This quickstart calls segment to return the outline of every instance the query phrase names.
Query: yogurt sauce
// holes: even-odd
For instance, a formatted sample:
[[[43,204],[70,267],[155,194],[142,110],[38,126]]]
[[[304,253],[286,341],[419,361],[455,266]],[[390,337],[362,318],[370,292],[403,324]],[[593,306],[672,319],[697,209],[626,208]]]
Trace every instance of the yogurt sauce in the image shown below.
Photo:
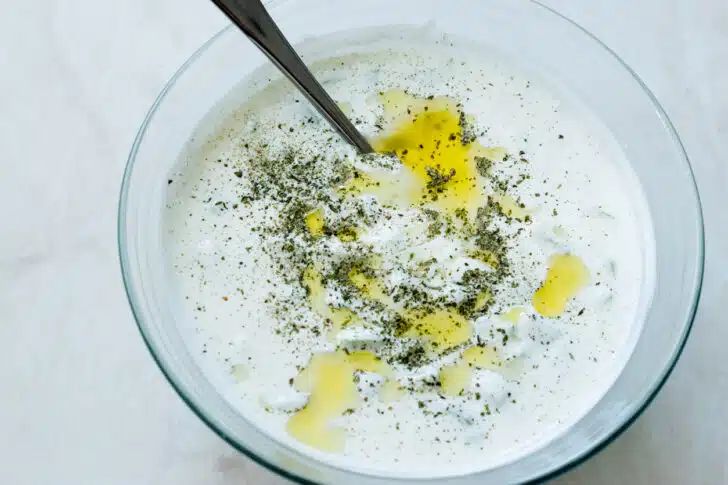
[[[651,231],[640,189],[612,135],[581,106],[509,63],[463,52],[462,56],[399,45],[321,60],[313,65],[317,76],[381,154],[363,157],[339,139],[284,80],[263,76],[242,85],[221,104],[237,103],[227,118],[206,120],[170,178],[164,230],[173,278],[189,328],[184,328],[190,349],[219,390],[249,420],[287,445],[341,467],[392,476],[444,476],[486,469],[519,458],[562,434],[600,399],[620,372],[640,331],[641,315],[649,296],[652,255]]]

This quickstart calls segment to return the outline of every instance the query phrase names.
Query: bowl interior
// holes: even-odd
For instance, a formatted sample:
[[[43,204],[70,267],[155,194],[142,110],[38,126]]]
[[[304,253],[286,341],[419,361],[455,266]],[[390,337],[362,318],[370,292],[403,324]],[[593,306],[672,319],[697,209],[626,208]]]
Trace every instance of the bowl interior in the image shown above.
[[[641,336],[623,372],[601,401],[562,437],[518,461],[471,475],[450,478],[448,484],[523,482],[554,475],[592,454],[624,429],[652,399],[674,365],[690,328],[702,279],[703,239],[701,210],[690,167],[679,139],[663,111],[639,79],[610,51],[587,32],[547,8],[533,2],[505,0],[421,0],[338,2],[331,0],[285,0],[268,2],[272,14],[293,44],[300,44],[305,58],[306,46],[323,45],[315,39],[353,29],[378,27],[396,32],[413,27],[450,35],[477,44],[524,67],[581,101],[610,129],[630,161],[647,200],[655,238],[655,285]],[[119,245],[124,279],[133,311],[150,351],[173,386],[197,414],[233,446],[284,475],[303,481],[334,483],[393,483],[385,477],[359,475],[313,460],[273,440],[237,413],[202,373],[187,348],[180,332],[184,318],[174,304],[160,227],[168,175],[199,122],[235,85],[267,61],[239,31],[228,27],[203,46],[170,81],[147,116],[132,150],[122,189],[119,218]],[[330,55],[340,54],[343,47],[331,44]],[[433,43],[442,37],[433,34]]]

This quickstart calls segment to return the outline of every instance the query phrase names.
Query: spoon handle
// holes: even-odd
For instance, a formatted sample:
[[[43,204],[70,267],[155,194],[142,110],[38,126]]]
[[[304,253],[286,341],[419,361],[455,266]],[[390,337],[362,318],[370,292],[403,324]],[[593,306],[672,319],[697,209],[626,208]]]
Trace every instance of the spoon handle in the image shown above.
[[[281,32],[263,5],[260,0],[212,0],[250,39],[299,89],[317,109],[342,136],[362,153],[369,153],[373,151],[369,143],[354,126],[315,78]]]

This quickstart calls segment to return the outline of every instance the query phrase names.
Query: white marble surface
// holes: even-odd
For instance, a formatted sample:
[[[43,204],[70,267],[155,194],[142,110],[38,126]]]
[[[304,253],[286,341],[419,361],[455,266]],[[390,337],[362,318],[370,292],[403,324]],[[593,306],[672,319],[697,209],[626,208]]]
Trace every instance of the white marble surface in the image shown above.
[[[0,24],[0,220],[3,227],[0,247],[0,484],[276,484],[282,481],[242,457],[210,432],[173,393],[149,356],[134,325],[121,285],[115,245],[115,214],[117,194],[127,152],[142,117],[169,76],[197,46],[226,23],[205,0],[125,0],[118,2],[93,2],[89,0],[38,0],[31,2],[4,0]],[[707,264],[704,290],[695,327],[679,365],[659,397],[631,429],[595,458],[556,481],[562,483],[728,483],[728,323],[723,313],[728,296],[728,2],[724,0],[618,0],[604,1],[552,0],[547,2],[594,32],[623,57],[650,86],[676,124],[693,163],[704,204],[707,234]]]

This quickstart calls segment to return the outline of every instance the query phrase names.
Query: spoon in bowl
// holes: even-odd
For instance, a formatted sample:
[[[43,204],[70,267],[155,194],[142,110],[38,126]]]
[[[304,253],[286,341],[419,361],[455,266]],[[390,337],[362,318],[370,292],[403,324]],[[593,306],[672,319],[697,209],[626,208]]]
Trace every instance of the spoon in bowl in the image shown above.
[[[263,5],[260,0],[212,0],[246,35],[293,83],[340,134],[348,142],[356,147],[360,153],[371,153],[373,150],[366,138],[358,131],[316,79],[286,39]]]

